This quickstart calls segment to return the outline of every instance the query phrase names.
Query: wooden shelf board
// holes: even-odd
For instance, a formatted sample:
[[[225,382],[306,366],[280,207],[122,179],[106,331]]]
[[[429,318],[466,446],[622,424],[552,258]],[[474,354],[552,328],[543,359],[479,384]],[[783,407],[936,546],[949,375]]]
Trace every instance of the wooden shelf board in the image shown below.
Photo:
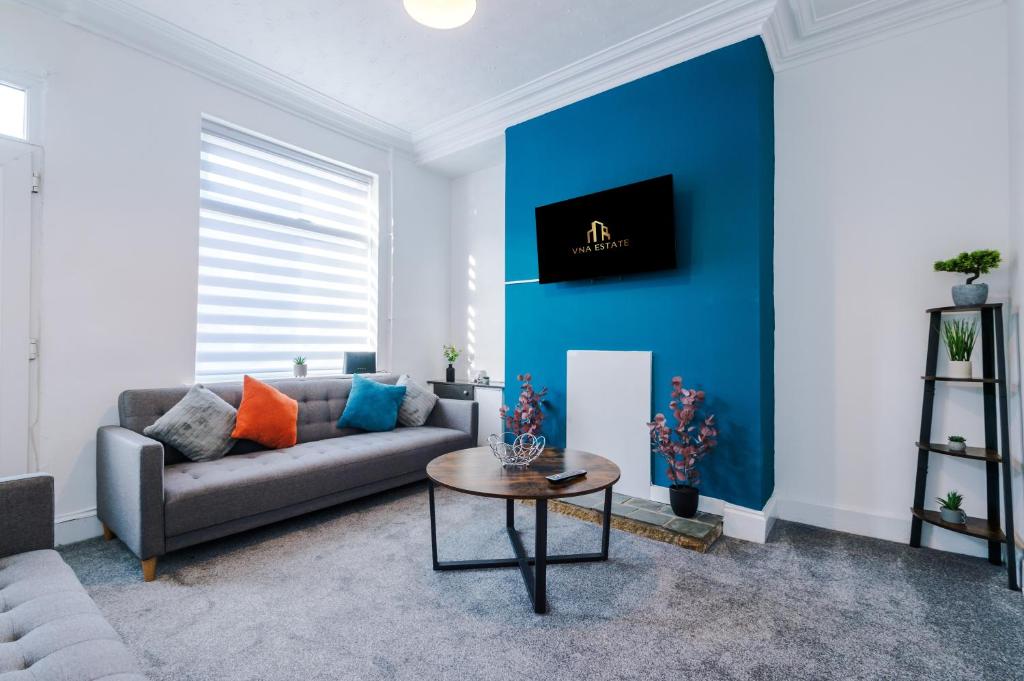
[[[1005,535],[1000,527],[996,524],[990,524],[987,519],[972,517],[968,516],[966,524],[948,523],[942,520],[939,511],[911,508],[912,514],[916,517],[927,523],[962,534],[992,541],[1005,542]]]
[[[951,450],[947,444],[925,443],[916,442],[915,444],[918,448],[937,453],[955,457],[976,460],[981,460],[991,462],[1001,462],[1001,457],[997,451],[978,447],[972,447],[968,446],[965,451],[957,451]]]
[[[988,303],[977,306],[965,306],[961,307],[953,306],[948,306],[928,309],[925,313],[959,313],[976,311],[980,311],[984,309],[994,309],[1001,308],[1003,304],[1001,303]]]
[[[931,381],[956,382],[963,383],[1002,383],[1001,379],[993,378],[960,378],[937,376],[922,376],[922,380]]]

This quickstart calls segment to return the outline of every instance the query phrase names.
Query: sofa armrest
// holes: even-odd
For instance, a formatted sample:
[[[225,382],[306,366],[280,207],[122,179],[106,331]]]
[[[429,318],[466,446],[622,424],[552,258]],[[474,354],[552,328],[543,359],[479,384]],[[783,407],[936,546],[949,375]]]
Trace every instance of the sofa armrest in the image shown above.
[[[125,428],[105,425],[97,430],[97,514],[102,523],[115,534],[143,561],[164,553],[164,492],[163,488],[164,450],[160,442]]]
[[[51,475],[39,473],[0,478],[0,558],[33,550],[53,549],[54,543],[54,481]]]
[[[474,401],[439,398],[425,425],[446,428],[463,431],[469,435],[475,445],[478,435],[478,403]]]

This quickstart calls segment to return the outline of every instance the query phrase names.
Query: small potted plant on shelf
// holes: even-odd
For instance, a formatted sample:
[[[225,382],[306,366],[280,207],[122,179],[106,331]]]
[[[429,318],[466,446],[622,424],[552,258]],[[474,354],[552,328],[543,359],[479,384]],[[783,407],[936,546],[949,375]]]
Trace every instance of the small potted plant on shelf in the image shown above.
[[[974,281],[979,277],[998,267],[1001,261],[1001,256],[998,250],[978,250],[971,252],[963,252],[951,259],[934,262],[934,271],[962,273],[969,275],[965,284],[952,286],[952,296],[955,305],[959,307],[983,305],[986,301],[988,293],[988,285],[983,283],[975,285]]]
[[[446,370],[446,382],[453,383],[455,380],[455,371],[454,364],[460,355],[460,351],[453,345],[443,345],[443,355],[448,363]]]
[[[702,458],[716,447],[718,434],[714,415],[699,415],[705,399],[704,391],[683,388],[681,376],[672,378],[672,389],[669,407],[676,422],[674,426],[668,425],[666,418],[662,413],[656,414],[653,421],[647,424],[650,430],[652,452],[664,458],[668,464],[667,473],[672,484],[669,489],[671,506],[676,515],[689,518],[696,514],[699,501],[699,473],[695,467]]]
[[[948,438],[948,447],[949,451],[960,452],[966,451],[966,438],[960,435],[950,435]]]
[[[972,368],[971,359],[977,336],[977,326],[974,320],[959,319],[944,322],[942,330],[949,358],[949,374],[951,378],[968,379],[972,378]]]
[[[967,517],[965,512],[962,508],[963,496],[955,490],[947,492],[946,497],[936,497],[940,507],[940,515],[943,521],[952,524],[965,524]]]
[[[296,356],[293,361],[293,373],[294,377],[301,378],[307,376],[307,368],[306,359],[302,356]]]

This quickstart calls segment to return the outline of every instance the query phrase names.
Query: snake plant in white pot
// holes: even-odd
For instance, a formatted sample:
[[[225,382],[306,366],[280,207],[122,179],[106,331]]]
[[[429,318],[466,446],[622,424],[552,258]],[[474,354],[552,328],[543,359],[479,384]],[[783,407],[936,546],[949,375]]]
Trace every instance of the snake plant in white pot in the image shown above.
[[[949,360],[949,378],[970,379],[972,375],[972,367],[971,358],[977,337],[977,324],[972,320],[961,319],[944,322],[942,330],[943,338],[947,349]]]

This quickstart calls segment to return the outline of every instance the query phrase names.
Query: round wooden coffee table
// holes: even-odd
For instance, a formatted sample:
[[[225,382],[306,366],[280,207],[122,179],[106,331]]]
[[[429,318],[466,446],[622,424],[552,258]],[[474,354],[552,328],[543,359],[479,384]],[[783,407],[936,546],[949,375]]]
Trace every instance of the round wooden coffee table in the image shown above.
[[[603,457],[583,451],[548,448],[527,468],[516,469],[504,468],[486,446],[446,453],[430,462],[426,469],[429,481],[429,502],[433,569],[440,571],[519,567],[536,614],[547,612],[546,587],[546,573],[548,564],[591,562],[608,560],[612,496],[612,487],[621,475],[616,464]],[[516,558],[486,560],[438,561],[434,490],[436,484],[464,493],[506,500],[506,529]],[[547,512],[548,500],[588,494],[605,490],[601,552],[547,556]],[[532,499],[536,501],[535,555],[529,558],[514,524],[514,499]],[[552,474],[577,469],[587,470],[586,476],[561,485],[551,484],[545,477]]]

